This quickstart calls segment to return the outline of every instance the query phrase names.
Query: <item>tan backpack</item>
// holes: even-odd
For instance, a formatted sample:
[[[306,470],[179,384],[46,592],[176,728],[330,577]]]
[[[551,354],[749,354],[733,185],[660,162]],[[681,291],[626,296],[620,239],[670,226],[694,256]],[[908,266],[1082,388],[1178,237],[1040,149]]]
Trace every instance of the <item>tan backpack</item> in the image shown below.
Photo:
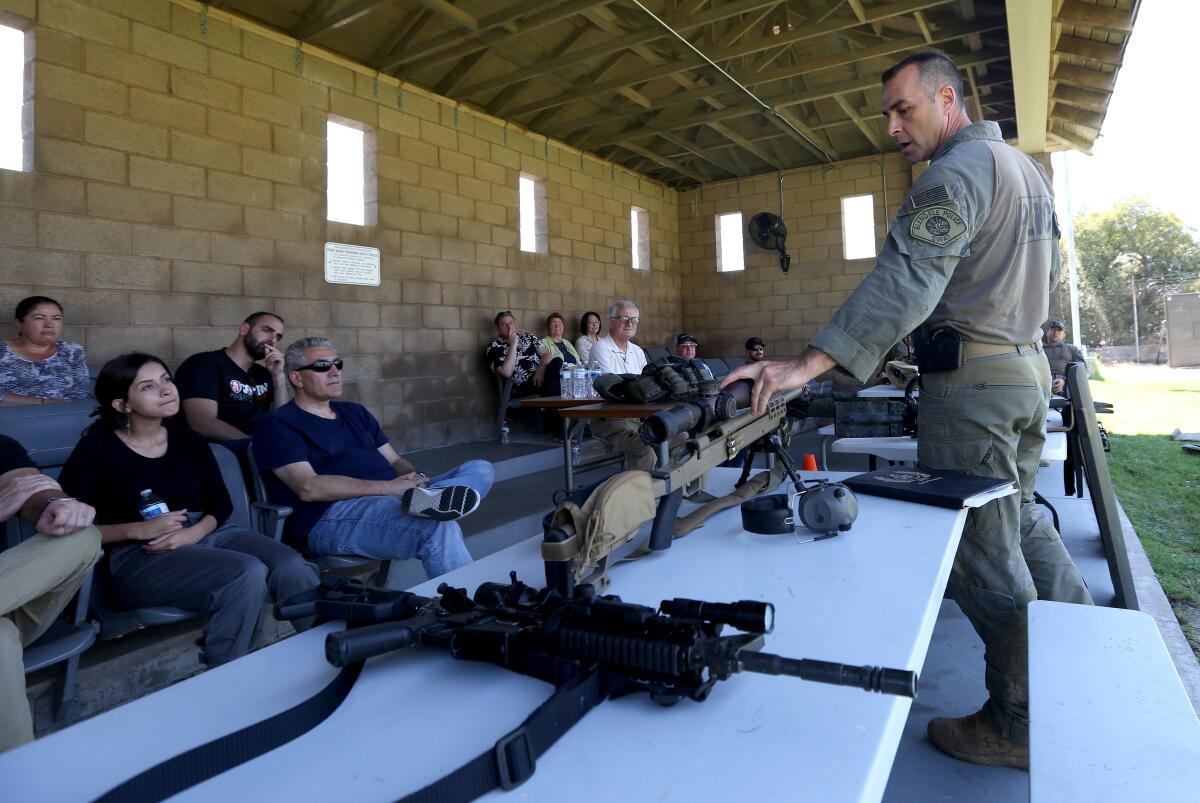
[[[650,474],[644,471],[624,471],[604,481],[580,504],[568,499],[559,504],[549,523],[549,528],[558,528],[569,535],[566,539],[558,542],[543,541],[541,548],[543,559],[548,562],[567,562],[576,583],[592,583],[598,592],[607,587],[609,559],[617,549],[633,540],[643,525],[655,517],[656,506]]]

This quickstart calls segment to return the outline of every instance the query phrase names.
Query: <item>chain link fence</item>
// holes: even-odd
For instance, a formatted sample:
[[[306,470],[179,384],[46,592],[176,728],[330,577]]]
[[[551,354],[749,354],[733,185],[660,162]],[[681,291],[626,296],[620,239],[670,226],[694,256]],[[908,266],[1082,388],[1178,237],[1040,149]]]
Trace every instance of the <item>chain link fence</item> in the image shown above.
[[[1126,282],[1110,281],[1096,286],[1080,283],[1078,290],[1081,340],[1090,355],[1100,354],[1107,361],[1137,361],[1153,364],[1164,364],[1168,362],[1169,347],[1166,322],[1166,298],[1172,294],[1200,292],[1200,273],[1188,275]],[[1071,324],[1071,309],[1068,285],[1064,280],[1051,296],[1050,317]],[[1068,333],[1068,342],[1074,342],[1074,333]]]

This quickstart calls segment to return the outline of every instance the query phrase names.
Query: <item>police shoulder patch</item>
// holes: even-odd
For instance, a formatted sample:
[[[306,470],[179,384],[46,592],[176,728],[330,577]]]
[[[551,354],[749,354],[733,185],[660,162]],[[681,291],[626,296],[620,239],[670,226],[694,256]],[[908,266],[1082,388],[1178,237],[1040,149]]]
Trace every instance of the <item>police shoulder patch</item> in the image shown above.
[[[957,211],[944,206],[932,206],[923,209],[913,216],[910,226],[909,235],[918,240],[934,245],[942,246],[951,243],[967,232],[967,225]]]

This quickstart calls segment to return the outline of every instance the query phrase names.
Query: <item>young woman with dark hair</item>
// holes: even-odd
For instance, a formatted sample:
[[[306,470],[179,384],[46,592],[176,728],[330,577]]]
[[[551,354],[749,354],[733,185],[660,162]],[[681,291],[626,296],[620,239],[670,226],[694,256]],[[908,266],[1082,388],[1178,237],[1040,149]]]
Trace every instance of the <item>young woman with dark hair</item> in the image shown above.
[[[64,318],[62,306],[54,299],[43,296],[29,296],[18,303],[14,312],[15,337],[0,342],[0,404],[26,404],[85,399],[89,397],[90,385],[85,352],[81,345],[60,340]]]
[[[166,363],[152,355],[130,352],[106,363],[96,382],[97,418],[68,458],[60,477],[62,487],[76,498],[93,506],[103,543],[108,545],[107,565],[116,602],[129,609],[165,604],[205,613],[203,659],[211,667],[247,653],[267,594],[279,600],[318,585],[318,571],[289,547],[260,534],[225,523],[233,508],[211,448],[200,436],[167,422],[179,409],[179,398]],[[142,521],[142,492],[147,489],[166,503],[169,511]]]
[[[600,335],[602,324],[600,315],[592,310],[584,313],[579,322],[579,336],[575,342],[575,346],[581,362],[585,364],[591,362],[591,349],[598,340]]]

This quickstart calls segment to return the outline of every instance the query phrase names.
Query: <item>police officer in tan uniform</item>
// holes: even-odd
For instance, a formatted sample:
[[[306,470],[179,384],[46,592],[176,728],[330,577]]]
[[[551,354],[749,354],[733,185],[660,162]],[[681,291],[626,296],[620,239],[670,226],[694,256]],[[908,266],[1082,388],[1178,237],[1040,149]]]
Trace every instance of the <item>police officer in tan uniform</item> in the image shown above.
[[[909,164],[933,160],[913,186],[891,227],[875,266],[798,359],[785,362],[763,362],[735,369],[725,380],[754,379],[753,409],[764,410],[771,393],[798,387],[837,364],[864,382],[889,348],[907,333],[921,326],[917,354],[923,380],[919,411],[918,462],[924,468],[1008,478],[1020,483],[1021,492],[969,511],[948,588],[984,641],[988,700],[979,712],[959,718],[940,717],[929,722],[928,737],[941,751],[973,763],[1028,768],[1028,702],[1026,606],[1037,597],[1090,604],[1090,597],[1058,534],[1032,502],[1050,391],[1050,373],[1039,339],[1059,258],[1051,183],[1032,160],[1004,143],[996,123],[970,121],[962,101],[962,84],[956,65],[944,54],[934,51],[912,55],[883,74],[883,110],[889,130]]]
[[[1044,349],[1050,368],[1052,379],[1052,393],[1062,395],[1065,390],[1065,375],[1066,365],[1073,362],[1086,362],[1086,358],[1078,347],[1065,342],[1066,326],[1061,320],[1052,320],[1046,323],[1044,339],[1045,343]]]

